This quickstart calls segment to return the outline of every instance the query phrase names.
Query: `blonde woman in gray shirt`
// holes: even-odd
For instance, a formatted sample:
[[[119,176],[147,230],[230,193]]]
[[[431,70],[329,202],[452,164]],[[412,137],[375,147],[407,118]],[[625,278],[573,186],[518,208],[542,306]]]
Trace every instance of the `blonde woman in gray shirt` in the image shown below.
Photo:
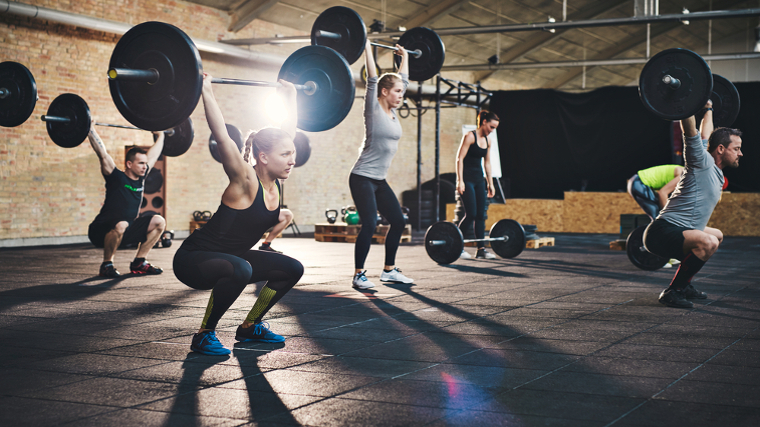
[[[353,287],[359,289],[368,289],[376,286],[367,279],[364,264],[371,245],[372,236],[376,227],[378,210],[390,223],[390,228],[385,241],[385,265],[379,280],[386,282],[411,284],[413,280],[403,275],[395,265],[395,257],[405,224],[398,199],[386,180],[387,173],[398,146],[403,131],[396,110],[403,101],[408,82],[408,54],[404,48],[398,45],[395,54],[402,58],[398,73],[387,73],[378,78],[371,46],[368,39],[365,48],[365,63],[368,76],[364,104],[365,137],[358,158],[351,171],[349,178],[351,194],[362,222],[362,227],[355,244],[355,271],[352,282]]]

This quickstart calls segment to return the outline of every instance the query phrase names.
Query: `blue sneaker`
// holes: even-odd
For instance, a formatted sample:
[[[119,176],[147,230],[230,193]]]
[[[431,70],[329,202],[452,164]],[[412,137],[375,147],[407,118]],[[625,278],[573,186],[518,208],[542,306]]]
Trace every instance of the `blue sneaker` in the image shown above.
[[[259,322],[247,328],[239,326],[236,332],[235,340],[242,342],[260,342],[277,343],[284,342],[285,338],[282,336],[274,333],[269,330],[269,324],[265,322]]]
[[[191,351],[197,352],[208,355],[227,355],[231,353],[231,351],[223,346],[216,336],[215,331],[208,331],[206,332],[194,334],[191,345]]]

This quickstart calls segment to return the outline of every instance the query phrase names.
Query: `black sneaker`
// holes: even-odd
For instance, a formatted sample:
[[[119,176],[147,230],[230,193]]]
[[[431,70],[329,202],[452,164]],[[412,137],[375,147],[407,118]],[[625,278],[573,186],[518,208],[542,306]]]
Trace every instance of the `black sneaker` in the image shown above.
[[[103,277],[116,278],[121,276],[120,272],[117,271],[112,263],[110,264],[101,264],[99,272],[99,276]]]
[[[707,295],[705,292],[701,292],[695,289],[692,284],[688,284],[686,288],[683,291],[683,296],[687,299],[707,299]]]
[[[163,271],[161,268],[152,266],[151,264],[144,260],[139,266],[135,266],[131,265],[130,268],[132,274],[141,275],[157,275],[163,273]]]
[[[693,308],[693,303],[685,299],[683,290],[671,289],[670,288],[665,290],[661,293],[659,298],[659,302],[669,307],[684,308]]]
[[[259,250],[266,251],[268,251],[276,253],[283,253],[280,251],[278,251],[271,247],[271,245],[266,243],[259,246]]]

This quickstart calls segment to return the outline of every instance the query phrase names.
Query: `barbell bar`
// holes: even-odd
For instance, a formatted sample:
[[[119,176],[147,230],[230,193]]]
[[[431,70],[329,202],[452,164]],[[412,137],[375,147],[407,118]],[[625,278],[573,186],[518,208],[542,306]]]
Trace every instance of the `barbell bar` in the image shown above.
[[[195,109],[201,96],[203,81],[203,71],[199,52],[192,40],[180,29],[170,24],[159,22],[145,22],[134,27],[124,34],[117,44],[110,59],[108,71],[110,92],[115,105],[125,119],[137,127],[152,131],[172,128],[190,116]],[[328,48],[319,46],[306,46],[291,54],[283,64],[277,78],[293,83],[297,87],[298,120],[297,127],[306,131],[324,131],[336,126],[350,113],[355,93],[354,79],[349,65],[341,55]],[[213,83],[255,86],[278,87],[281,83],[246,80],[213,78]]]
[[[504,237],[499,237],[479,239],[463,239],[463,243],[486,242],[502,241],[506,241],[510,240],[508,236],[502,236]],[[448,243],[444,240],[431,240],[426,243],[433,246],[444,245]]]
[[[341,34],[323,30],[317,30],[315,34],[319,38],[327,38],[335,40],[341,40],[342,38]],[[378,43],[374,42],[370,42],[370,45],[386,49],[397,51],[399,50],[397,47]],[[420,49],[416,49],[412,51],[406,51],[411,55],[418,59],[422,54],[422,51]]]
[[[29,69],[22,64],[10,61],[0,62],[0,126],[7,127],[13,127],[18,126],[25,122],[32,114],[38,99],[35,79]]]
[[[65,123],[70,123],[71,119],[67,117],[54,116],[46,115],[42,115],[41,120],[46,122]],[[94,124],[98,126],[118,128],[134,130],[145,130],[140,128],[132,126],[113,124],[107,123],[95,122]],[[174,128],[167,130],[162,131],[168,136],[172,136],[175,132]]]

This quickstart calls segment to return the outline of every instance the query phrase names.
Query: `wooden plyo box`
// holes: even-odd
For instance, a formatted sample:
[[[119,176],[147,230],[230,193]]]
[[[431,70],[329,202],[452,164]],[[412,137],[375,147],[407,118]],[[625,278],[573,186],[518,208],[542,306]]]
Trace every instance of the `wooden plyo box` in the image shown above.
[[[325,223],[315,224],[315,240],[322,242],[345,242],[354,243],[361,229],[361,225],[349,225],[345,223],[337,223],[333,224]],[[388,225],[378,225],[375,230],[372,239],[372,243],[377,243],[384,244],[386,236],[390,228]],[[402,233],[401,242],[411,242],[411,225],[408,223]]]

